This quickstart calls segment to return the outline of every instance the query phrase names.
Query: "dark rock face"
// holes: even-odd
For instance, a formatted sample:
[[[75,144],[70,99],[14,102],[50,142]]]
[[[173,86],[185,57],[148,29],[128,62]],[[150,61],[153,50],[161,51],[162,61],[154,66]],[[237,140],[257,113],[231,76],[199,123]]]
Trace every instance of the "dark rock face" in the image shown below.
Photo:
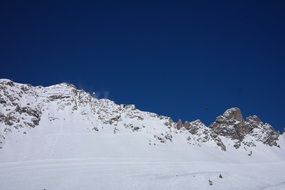
[[[2,81],[0,85],[0,104],[2,107],[7,109],[0,110],[0,124],[2,123],[6,125],[6,126],[10,126],[12,127],[8,129],[14,128],[16,129],[21,128],[26,126],[29,127],[33,127],[38,126],[41,118],[41,111],[35,108],[30,107],[29,103],[27,106],[23,107],[20,106],[20,98],[24,95],[30,95],[30,93],[32,93],[31,87],[30,89],[28,85],[24,86],[22,86],[16,91],[9,87],[13,87],[16,85],[11,81],[6,80],[8,81]],[[25,117],[26,116],[29,118],[21,123],[23,117]]]
[[[239,108],[232,108],[228,110],[221,116],[218,116],[216,120],[213,124],[210,125],[210,128],[216,133],[223,136],[229,137],[233,139],[239,140],[241,141],[248,132],[248,128],[245,126],[243,117]]]
[[[40,118],[40,114],[42,113],[38,110],[33,109],[29,107],[23,107],[17,106],[15,111],[21,113],[19,114],[25,113],[36,118]]]
[[[175,126],[178,130],[182,128],[183,126],[184,128],[184,125],[182,121],[182,120],[179,119]]]
[[[186,121],[184,122],[180,120],[175,124],[176,129],[180,130],[184,130],[188,131],[191,135],[186,139],[189,141],[191,141],[192,137],[198,143],[205,143],[211,141],[215,143],[221,150],[226,151],[226,147],[217,133],[205,126],[206,125],[199,120],[197,120],[190,122]]]
[[[185,124],[184,124],[186,129],[192,134],[197,134],[199,130],[201,127],[201,125],[203,125],[201,121],[199,120],[192,122],[185,122]]]
[[[51,101],[63,99],[68,98],[70,98],[70,96],[58,95],[51,95],[49,98]]]
[[[255,115],[247,117],[245,121],[239,108],[231,108],[226,111],[223,115],[217,117],[216,121],[209,126],[213,131],[219,135],[227,137],[237,141],[234,146],[235,148],[239,148],[242,142],[245,145],[253,145],[249,142],[243,142],[247,135],[253,136],[256,140],[270,146],[278,146],[277,142],[279,135],[269,124],[264,123]]]
[[[279,146],[277,143],[278,138],[279,140],[279,134],[273,129],[271,129],[267,131],[266,134],[266,138],[263,142],[263,143],[268,145],[271,146]]]
[[[204,127],[201,127],[205,125],[199,120],[193,121],[191,122],[187,121],[183,122],[182,120],[178,120],[178,121],[175,125],[175,127],[179,130],[183,128],[190,132],[192,134],[198,134],[196,133],[200,130],[199,129],[203,128]]]

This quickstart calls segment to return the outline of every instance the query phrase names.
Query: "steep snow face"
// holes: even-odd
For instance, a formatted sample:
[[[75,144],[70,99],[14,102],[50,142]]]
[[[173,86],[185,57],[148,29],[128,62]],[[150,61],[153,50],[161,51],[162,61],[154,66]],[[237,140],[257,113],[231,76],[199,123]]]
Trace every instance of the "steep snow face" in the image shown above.
[[[278,140],[279,135],[269,124],[265,124],[256,116],[252,116],[244,120],[240,110],[237,108],[232,108],[228,110],[213,123],[210,128],[205,126],[200,120],[189,122],[173,122],[171,118],[148,112],[140,111],[133,105],[119,105],[107,99],[98,99],[86,92],[78,89],[74,86],[66,83],[59,84],[47,87],[35,86],[17,83],[3,78],[0,82],[0,149],[0,158],[8,160],[23,157],[24,152],[10,151],[16,147],[20,150],[29,149],[36,146],[31,144],[37,144],[37,150],[39,146],[51,148],[42,152],[38,150],[34,152],[34,157],[41,156],[44,158],[45,156],[52,157],[50,150],[56,151],[56,147],[63,147],[57,151],[64,152],[64,145],[72,138],[76,141],[69,141],[73,146],[77,146],[82,141],[94,147],[96,143],[102,144],[91,138],[101,135],[107,139],[100,139],[103,141],[114,141],[110,139],[116,139],[120,142],[122,141],[121,137],[128,139],[126,145],[130,146],[132,140],[139,148],[138,144],[143,144],[142,151],[146,151],[151,147],[177,147],[173,149],[186,151],[180,147],[187,148],[192,147],[191,151],[209,149],[208,152],[215,151],[226,151],[231,152],[237,149],[246,156],[254,150],[264,149],[271,150],[275,152],[282,152]],[[94,154],[90,154],[89,156],[99,153],[95,151]],[[134,148],[133,152],[138,152]],[[59,152],[54,154],[59,156]],[[85,150],[86,146],[81,148]],[[139,156],[143,153],[137,153]],[[31,155],[27,150],[27,154]]]

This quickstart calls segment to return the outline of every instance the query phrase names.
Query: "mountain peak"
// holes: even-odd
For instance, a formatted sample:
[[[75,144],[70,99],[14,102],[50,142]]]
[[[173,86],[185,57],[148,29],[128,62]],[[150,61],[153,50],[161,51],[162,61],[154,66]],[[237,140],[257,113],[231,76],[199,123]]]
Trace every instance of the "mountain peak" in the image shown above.
[[[243,116],[240,109],[237,107],[232,107],[234,108],[227,109],[223,114],[224,117],[228,119],[231,119],[236,120],[241,122],[242,120],[243,122]]]
[[[14,82],[9,79],[0,79],[0,83],[9,82]]]
[[[7,79],[0,79],[0,84],[11,86],[15,85],[13,84],[15,83],[11,80]]]

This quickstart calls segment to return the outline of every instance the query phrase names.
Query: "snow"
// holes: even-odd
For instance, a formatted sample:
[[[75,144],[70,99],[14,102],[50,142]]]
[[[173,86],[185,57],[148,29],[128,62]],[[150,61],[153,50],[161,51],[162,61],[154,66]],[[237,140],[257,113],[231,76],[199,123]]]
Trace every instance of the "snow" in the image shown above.
[[[105,189],[194,189],[285,189],[285,166],[284,155],[276,148],[271,148],[265,151],[260,146],[260,150],[255,149],[253,155],[249,156],[244,151],[229,150],[225,152],[217,148],[190,146],[185,146],[184,139],[178,136],[174,143],[151,146],[147,145],[148,135],[144,133],[129,134],[131,133],[111,134],[104,132],[96,133],[84,132],[53,132],[49,134],[45,133],[33,132],[21,138],[17,137],[17,141],[12,140],[7,143],[1,153],[0,172],[1,187],[7,190],[27,189],[31,190],[46,189],[50,190]],[[210,186],[208,180],[212,181],[214,185]],[[223,178],[219,178],[220,173]]]
[[[0,113],[14,116],[19,119],[18,126],[32,121],[34,116],[24,113],[12,112],[15,108],[15,103],[19,106],[41,111],[41,118],[38,126],[32,127],[23,127],[13,128],[0,121],[0,141],[2,133],[4,137],[2,149],[0,149],[0,189],[7,190],[43,190],[114,189],[122,190],[129,189],[179,189],[183,190],[196,189],[250,189],[254,190],[267,189],[285,189],[285,135],[280,136],[278,143],[280,147],[266,145],[258,141],[252,136],[246,136],[245,142],[254,142],[255,146],[244,146],[238,149],[233,147],[234,141],[225,137],[221,137],[222,142],[227,145],[227,151],[222,151],[212,139],[204,140],[208,129],[199,119],[190,123],[199,129],[196,135],[191,134],[184,128],[178,130],[165,124],[170,122],[170,118],[152,113],[140,111],[133,105],[118,105],[107,99],[97,99],[85,92],[65,83],[46,87],[34,87],[17,83],[0,91],[0,95],[6,102],[5,107],[0,107]],[[257,130],[256,134],[264,138],[264,134]],[[172,135],[171,140],[164,138],[168,135]],[[0,84],[12,81],[0,80]],[[159,142],[161,137],[165,142]],[[213,184],[209,185],[209,179]]]
[[[227,164],[211,162],[173,162],[149,161],[137,159],[114,159],[102,158],[100,159],[80,159],[58,160],[50,160],[27,162],[18,162],[1,164],[1,185],[5,190],[24,189],[34,190],[39,189],[69,190],[74,189],[138,189],[244,189],[284,189],[284,175],[280,172],[280,167],[284,167],[284,163],[277,163],[261,165],[259,164]],[[208,180],[213,181],[213,186],[209,185]],[[218,178],[221,173],[222,178]]]

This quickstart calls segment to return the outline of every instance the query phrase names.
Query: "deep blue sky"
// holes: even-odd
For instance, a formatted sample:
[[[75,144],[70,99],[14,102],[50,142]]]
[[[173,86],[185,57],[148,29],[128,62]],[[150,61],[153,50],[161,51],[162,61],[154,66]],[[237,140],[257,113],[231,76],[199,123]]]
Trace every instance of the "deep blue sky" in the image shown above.
[[[96,1],[90,2],[76,1],[58,1],[46,3],[42,1],[0,1],[0,78],[8,78],[18,82],[29,83],[35,85],[49,85],[66,81],[86,90],[99,92],[100,97],[106,95],[117,103],[132,103],[142,110],[146,110],[170,116],[175,119],[192,120],[199,118],[208,124],[226,109],[233,106],[239,106],[245,115],[256,114],[263,120],[270,123],[277,129],[283,129],[285,125],[285,12],[285,1],[200,1],[155,1],[145,2],[132,1],[128,2]]]

